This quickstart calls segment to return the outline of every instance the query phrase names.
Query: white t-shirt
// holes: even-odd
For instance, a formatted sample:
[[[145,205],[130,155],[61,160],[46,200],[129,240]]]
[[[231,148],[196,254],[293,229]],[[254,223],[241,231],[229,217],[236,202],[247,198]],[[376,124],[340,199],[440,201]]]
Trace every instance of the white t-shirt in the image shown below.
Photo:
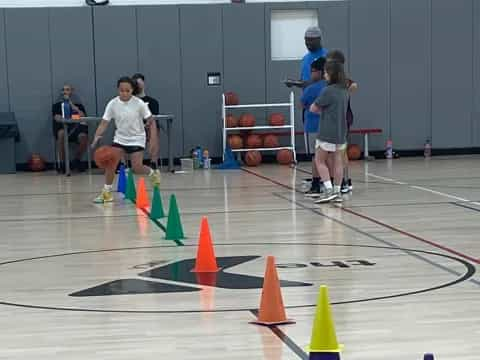
[[[140,99],[134,96],[132,96],[130,100],[126,102],[123,101],[117,96],[107,104],[103,118],[106,121],[110,121],[114,119],[116,127],[114,142],[122,145],[131,146],[138,146],[145,147],[146,141],[146,136],[144,124],[144,121],[152,116],[147,104]]]

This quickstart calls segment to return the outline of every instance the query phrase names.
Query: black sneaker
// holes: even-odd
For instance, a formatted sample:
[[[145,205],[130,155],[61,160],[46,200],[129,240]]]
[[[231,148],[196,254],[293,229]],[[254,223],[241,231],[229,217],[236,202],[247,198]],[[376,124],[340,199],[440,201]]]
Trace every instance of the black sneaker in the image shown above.
[[[82,161],[78,159],[74,159],[71,163],[71,170],[73,170],[79,172],[84,172],[86,168]]]
[[[354,191],[353,190],[352,180],[350,179],[348,179],[348,187],[350,192]]]
[[[305,197],[312,198],[316,198],[320,197],[323,191],[324,190],[319,187],[311,187],[308,191],[304,193]]]
[[[56,167],[57,173],[61,174],[65,174],[65,170],[66,171],[64,162],[60,162]]]
[[[341,192],[343,194],[349,193],[351,191],[348,185],[348,182],[344,179],[343,178],[341,185],[340,193]]]
[[[77,165],[77,171],[81,173],[85,172],[87,168],[87,163],[83,162],[84,161],[79,161]]]

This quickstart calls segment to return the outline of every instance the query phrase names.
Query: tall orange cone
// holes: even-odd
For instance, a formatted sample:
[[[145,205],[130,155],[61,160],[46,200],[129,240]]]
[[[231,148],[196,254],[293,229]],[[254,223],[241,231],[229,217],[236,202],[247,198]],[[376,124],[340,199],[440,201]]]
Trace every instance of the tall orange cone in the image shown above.
[[[202,219],[196,260],[195,267],[192,272],[204,273],[208,273],[215,272],[219,271],[220,269],[217,265],[215,254],[211,237],[211,235],[207,217],[203,217]]]
[[[149,207],[149,201],[148,194],[146,188],[145,181],[143,177],[142,177],[138,179],[137,190],[136,207],[140,209],[144,209],[148,207]]]
[[[283,324],[290,324],[295,323],[292,319],[287,319],[282,297],[281,290],[275,263],[275,258],[272,256],[268,256],[266,266],[262,293],[260,307],[257,320],[251,323],[260,325],[271,326]]]

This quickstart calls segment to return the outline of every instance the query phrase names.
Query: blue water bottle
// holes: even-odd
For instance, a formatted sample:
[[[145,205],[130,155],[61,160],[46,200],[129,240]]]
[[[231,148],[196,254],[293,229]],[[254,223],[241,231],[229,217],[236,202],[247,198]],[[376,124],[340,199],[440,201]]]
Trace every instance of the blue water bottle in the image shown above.
[[[203,152],[201,147],[199,146],[196,147],[197,156],[199,163],[199,168],[202,168],[203,166]]]
[[[72,109],[70,103],[68,99],[65,99],[63,103],[62,104],[62,112],[63,118],[67,119],[71,119],[72,111]]]

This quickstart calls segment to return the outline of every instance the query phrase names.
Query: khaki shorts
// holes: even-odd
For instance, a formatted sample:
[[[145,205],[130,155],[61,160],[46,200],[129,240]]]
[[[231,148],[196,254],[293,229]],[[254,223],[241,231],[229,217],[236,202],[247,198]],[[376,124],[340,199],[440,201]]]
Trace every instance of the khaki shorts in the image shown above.
[[[315,143],[315,148],[316,150],[320,149],[327,152],[334,152],[342,150],[344,150],[347,148],[347,144],[346,143],[342,144],[334,144],[322,141],[317,139]]]

